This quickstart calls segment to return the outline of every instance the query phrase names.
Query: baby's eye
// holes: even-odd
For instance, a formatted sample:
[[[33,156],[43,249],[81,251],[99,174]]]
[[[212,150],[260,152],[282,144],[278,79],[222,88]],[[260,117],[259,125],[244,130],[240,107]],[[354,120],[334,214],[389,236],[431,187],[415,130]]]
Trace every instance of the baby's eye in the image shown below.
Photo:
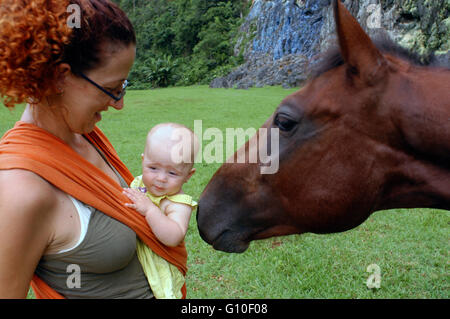
[[[170,175],[174,176],[178,176],[179,175],[175,172],[169,172]]]

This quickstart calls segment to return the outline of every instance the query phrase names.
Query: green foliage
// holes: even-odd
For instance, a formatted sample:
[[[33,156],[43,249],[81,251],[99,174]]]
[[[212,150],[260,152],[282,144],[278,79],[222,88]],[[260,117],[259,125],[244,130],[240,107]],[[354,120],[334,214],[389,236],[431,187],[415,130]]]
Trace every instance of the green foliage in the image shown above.
[[[141,89],[151,87],[165,87],[169,86],[172,82],[173,74],[175,69],[177,65],[177,61],[174,60],[171,55],[164,54],[157,57],[148,57],[143,61],[135,66],[130,73],[130,79],[133,79],[130,86],[134,88]]]
[[[247,13],[251,2],[244,0],[223,1],[219,0],[175,0],[171,1],[161,0],[146,1],[142,0],[115,0],[129,16],[135,28],[137,40],[137,55],[135,64],[130,74],[129,79],[132,87],[136,89],[163,87],[178,85],[207,84],[215,77],[223,75],[234,67],[243,62],[242,57],[235,57],[233,53],[234,41],[243,16]]]

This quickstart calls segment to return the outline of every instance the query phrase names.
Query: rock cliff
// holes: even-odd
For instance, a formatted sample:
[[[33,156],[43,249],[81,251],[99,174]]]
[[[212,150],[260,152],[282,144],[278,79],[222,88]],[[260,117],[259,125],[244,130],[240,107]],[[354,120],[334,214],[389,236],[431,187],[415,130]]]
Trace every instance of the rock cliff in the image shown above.
[[[217,78],[211,82],[211,87],[233,87],[237,88],[260,87],[267,85],[282,85],[287,88],[301,85],[308,78],[307,63],[321,52],[325,52],[336,41],[332,6],[330,0],[255,0],[249,13],[241,27],[235,48],[235,55],[242,54],[246,62],[224,77]],[[403,46],[420,54],[426,54],[433,52],[443,60],[449,61],[450,37],[450,0],[344,0],[345,5],[371,37],[379,32],[387,32],[393,40]]]

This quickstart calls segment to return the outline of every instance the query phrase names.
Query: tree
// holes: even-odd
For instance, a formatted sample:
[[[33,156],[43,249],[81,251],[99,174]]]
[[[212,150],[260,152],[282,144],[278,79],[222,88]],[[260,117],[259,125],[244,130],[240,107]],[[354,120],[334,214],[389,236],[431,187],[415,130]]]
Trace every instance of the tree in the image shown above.
[[[131,87],[163,86],[179,84],[187,85],[207,82],[215,75],[229,69],[236,64],[239,60],[233,57],[233,39],[242,20],[242,13],[248,9],[250,2],[243,0],[224,1],[220,0],[151,0],[115,0],[128,15],[135,28],[137,40],[137,54],[135,64],[130,75]],[[161,68],[161,72],[157,72],[157,67]]]

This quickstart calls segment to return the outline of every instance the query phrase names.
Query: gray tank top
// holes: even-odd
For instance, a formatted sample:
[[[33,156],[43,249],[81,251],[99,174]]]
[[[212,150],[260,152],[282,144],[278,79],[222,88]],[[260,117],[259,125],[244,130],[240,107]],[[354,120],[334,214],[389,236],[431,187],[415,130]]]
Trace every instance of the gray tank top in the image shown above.
[[[40,278],[56,291],[68,298],[152,298],[153,295],[136,254],[136,233],[127,226],[90,206],[86,205],[92,211],[86,234],[82,242],[75,248],[66,252],[44,255],[39,262],[35,272]],[[122,187],[127,187],[126,183],[114,168],[110,166],[119,178]],[[104,156],[99,152],[105,160]]]

